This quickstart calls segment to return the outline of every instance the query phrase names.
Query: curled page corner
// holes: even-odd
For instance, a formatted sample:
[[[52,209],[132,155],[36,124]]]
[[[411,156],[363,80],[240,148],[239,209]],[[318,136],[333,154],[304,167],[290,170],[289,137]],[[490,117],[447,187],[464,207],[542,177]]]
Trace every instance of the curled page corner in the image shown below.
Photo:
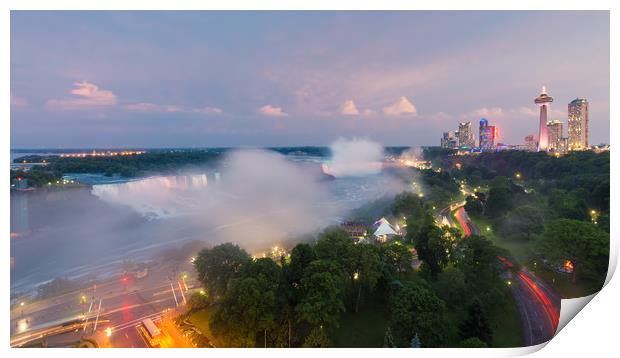
[[[564,299],[561,300],[561,306],[559,322],[554,337],[599,293],[604,289],[611,280],[617,267],[618,257],[618,248],[616,243],[612,240],[610,240],[610,246],[608,270],[604,284],[600,290],[590,295],[576,298]]]
[[[587,296],[577,298],[567,299],[562,299],[561,304],[560,318],[557,329],[554,336],[558,334],[587,304],[598,294],[598,292]]]

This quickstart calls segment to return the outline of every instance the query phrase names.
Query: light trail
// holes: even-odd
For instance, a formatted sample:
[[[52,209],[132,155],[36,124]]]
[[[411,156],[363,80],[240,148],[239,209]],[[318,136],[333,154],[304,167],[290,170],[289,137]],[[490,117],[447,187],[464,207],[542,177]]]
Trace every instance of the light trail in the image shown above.
[[[551,302],[547,295],[541,290],[535,282],[522,271],[518,275],[527,288],[529,289],[542,305],[544,309],[551,324],[554,333],[556,331],[559,321],[559,316],[557,311],[555,307]]]
[[[455,215],[457,220],[463,229],[465,237],[469,237],[471,234],[471,230],[467,221],[464,217],[464,209],[463,207],[459,207],[456,211],[456,215]]]

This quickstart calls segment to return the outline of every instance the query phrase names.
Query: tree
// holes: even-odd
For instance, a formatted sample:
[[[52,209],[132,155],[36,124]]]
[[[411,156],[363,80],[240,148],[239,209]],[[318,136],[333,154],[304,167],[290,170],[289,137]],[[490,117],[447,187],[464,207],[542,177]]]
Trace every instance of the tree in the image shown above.
[[[314,326],[338,326],[340,315],[345,309],[342,298],[342,293],[343,277],[339,275],[337,265],[328,261],[318,260],[311,263],[308,267],[301,281],[302,298],[296,308],[299,320],[307,322]]]
[[[404,215],[406,216],[419,214],[425,210],[424,203],[422,199],[417,194],[410,192],[404,192],[399,194],[394,198],[394,202],[392,208],[392,212],[394,216]]]
[[[455,251],[454,262],[456,268],[463,272],[467,289],[467,295],[471,296],[476,295],[481,301],[484,307],[490,311],[493,311],[501,306],[510,292],[500,275],[505,270],[497,256],[508,256],[505,251],[495,246],[486,238],[472,235],[463,239],[459,242]]]
[[[409,249],[404,245],[397,241],[393,241],[385,245],[381,246],[381,257],[383,262],[388,266],[389,272],[395,272],[400,279],[401,273],[409,273],[412,269],[412,265],[413,255]]]
[[[418,283],[409,283],[393,297],[390,305],[391,313],[390,326],[393,327],[394,343],[399,347],[406,347],[410,345],[411,340],[414,336],[414,332],[418,332],[420,340],[423,342],[425,347],[439,347],[446,344],[446,340],[449,335],[452,328],[446,318],[446,309],[444,301],[437,297],[432,291]]]
[[[210,248],[206,248],[200,251],[194,263],[198,276],[199,281],[201,282],[209,294],[210,299],[214,299],[225,294],[229,281],[240,273],[243,266],[251,262],[250,256],[242,249],[238,246],[231,243],[225,243]]]
[[[419,258],[428,267],[433,278],[434,278],[447,266],[455,242],[459,235],[457,230],[446,227],[440,228],[434,225],[429,225],[424,228],[415,240],[415,247]]]
[[[488,348],[488,345],[477,337],[473,337],[463,340],[459,343],[459,347],[462,348]]]
[[[303,345],[304,348],[328,348],[331,344],[331,343],[323,327],[315,327],[309,334],[306,338]]]
[[[411,339],[410,343],[410,347],[413,348],[421,348],[421,341],[417,333],[416,333],[414,337]]]
[[[511,211],[502,221],[499,231],[503,236],[524,236],[527,240],[531,239],[532,235],[542,233],[544,226],[544,222],[542,216],[542,212],[534,206],[527,205],[525,206],[521,206]]]
[[[556,262],[564,262],[564,260],[570,260],[573,265],[573,278],[574,282],[578,278],[593,278],[602,281],[607,273],[609,257],[609,250],[610,238],[608,233],[600,229],[592,223],[575,220],[565,219],[560,219],[549,222],[546,226],[540,242],[540,247],[547,257]]]
[[[343,230],[339,228],[327,228],[320,236],[315,245],[314,250],[318,259],[332,261],[338,264],[344,272],[348,272],[352,273],[351,267],[353,258],[353,242]]]
[[[440,298],[442,299],[452,307],[458,307],[462,305],[463,297],[467,296],[468,289],[465,280],[465,276],[462,271],[454,267],[450,266],[438,275],[436,283],[434,284],[435,290]]]
[[[512,197],[513,195],[511,191],[508,187],[499,186],[497,187],[491,187],[489,191],[485,213],[488,217],[496,218],[501,216],[512,208]]]
[[[385,332],[384,337],[384,342],[383,347],[386,348],[395,348],[392,332],[390,327],[388,326]]]
[[[464,339],[475,337],[489,344],[492,342],[492,332],[485,312],[479,299],[474,298],[468,309],[468,313],[466,318],[459,326],[459,334]]]
[[[558,218],[563,218],[577,220],[588,220],[589,218],[587,206],[583,198],[577,196],[560,189],[552,189],[549,194],[548,201],[550,207],[556,214]]]
[[[355,245],[353,249],[354,253],[354,259],[355,271],[353,275],[353,280],[357,287],[357,293],[355,301],[355,313],[359,312],[359,308],[362,295],[362,289],[373,291],[381,274],[381,263],[379,253],[377,247],[373,245],[368,245],[362,244],[360,245]]]
[[[206,294],[197,293],[193,293],[189,298],[187,302],[187,310],[190,311],[200,310],[209,306],[210,302],[206,295]]]
[[[276,313],[279,308],[276,303],[276,293],[259,280],[250,277],[233,279],[228,290],[217,307],[212,319],[211,324],[214,333],[223,338],[231,347],[255,347],[258,332],[266,335],[269,330],[274,329],[275,317]]]
[[[473,214],[482,214],[484,208],[482,203],[477,196],[473,195],[470,195],[466,197],[466,200],[465,209],[468,213]]]
[[[291,252],[290,260],[290,264],[288,266],[288,276],[289,282],[299,285],[302,277],[305,270],[312,261],[316,260],[316,254],[312,246],[308,244],[300,243],[295,246]]]
[[[403,192],[395,197],[392,211],[395,216],[404,216],[406,219],[407,229],[406,240],[411,243],[423,227],[434,223],[433,215],[424,201],[424,199],[420,198],[417,194],[409,192]]]

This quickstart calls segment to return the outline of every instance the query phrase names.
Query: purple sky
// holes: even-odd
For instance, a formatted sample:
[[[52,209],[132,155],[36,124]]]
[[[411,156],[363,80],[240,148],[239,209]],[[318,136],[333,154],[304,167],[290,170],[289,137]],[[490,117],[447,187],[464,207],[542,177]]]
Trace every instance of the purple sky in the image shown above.
[[[537,108],[533,102],[543,84],[554,98],[550,118],[566,121],[567,103],[579,96],[590,101],[590,143],[609,142],[609,88],[610,84],[609,13],[588,11],[440,12],[11,12],[11,148],[249,146],[326,145],[341,137],[364,137],[389,145],[438,145],[442,131],[454,130],[460,121],[473,121],[475,130],[481,116],[500,127],[500,142],[522,144],[524,135],[537,133]]]

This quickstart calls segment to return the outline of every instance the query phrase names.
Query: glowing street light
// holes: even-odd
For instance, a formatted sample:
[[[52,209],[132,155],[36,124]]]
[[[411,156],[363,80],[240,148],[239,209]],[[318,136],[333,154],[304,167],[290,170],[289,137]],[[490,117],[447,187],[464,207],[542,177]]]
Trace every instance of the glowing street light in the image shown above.
[[[486,228],[486,231],[491,231],[491,229],[488,225]]]
[[[26,303],[22,301],[20,304],[21,307],[22,305],[22,308],[25,304]]]
[[[359,273],[357,272],[355,272],[353,276],[353,279],[356,280],[359,278]]]
[[[105,333],[107,337],[110,337],[112,334],[112,329],[113,328],[109,327],[105,329]]]
[[[519,179],[521,178],[521,174],[520,173],[516,173],[515,176],[518,180]]]

